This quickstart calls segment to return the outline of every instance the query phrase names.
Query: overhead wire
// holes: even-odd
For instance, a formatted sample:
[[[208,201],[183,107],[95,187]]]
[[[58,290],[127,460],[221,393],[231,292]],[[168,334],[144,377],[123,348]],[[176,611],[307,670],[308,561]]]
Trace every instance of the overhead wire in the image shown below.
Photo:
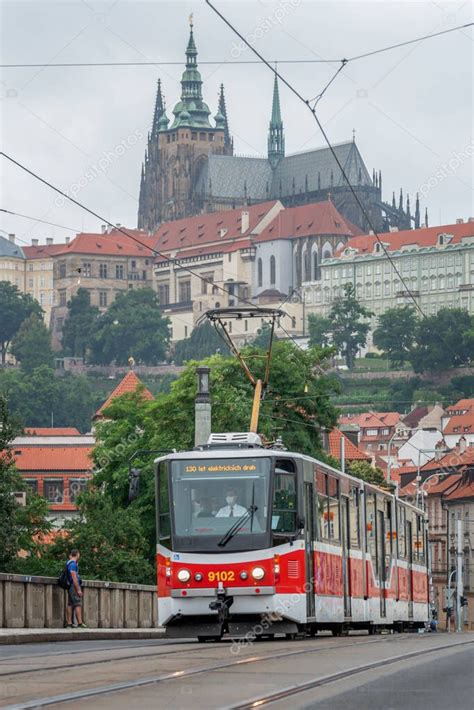
[[[0,208],[0,212],[30,220],[40,223],[68,230],[69,231],[73,231],[77,233],[81,233],[81,230],[63,225],[58,224],[47,221],[42,219],[19,213],[4,208]]]

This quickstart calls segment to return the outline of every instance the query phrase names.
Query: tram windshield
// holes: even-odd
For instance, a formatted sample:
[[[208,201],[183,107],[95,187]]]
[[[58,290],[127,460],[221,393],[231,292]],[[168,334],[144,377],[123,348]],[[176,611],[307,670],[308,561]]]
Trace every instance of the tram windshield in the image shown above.
[[[171,477],[174,525],[174,534],[179,537],[188,537],[206,539],[215,538],[217,546],[234,527],[235,531],[229,539],[259,535],[267,531],[270,481],[270,459],[249,457],[236,459],[188,460],[172,462]]]

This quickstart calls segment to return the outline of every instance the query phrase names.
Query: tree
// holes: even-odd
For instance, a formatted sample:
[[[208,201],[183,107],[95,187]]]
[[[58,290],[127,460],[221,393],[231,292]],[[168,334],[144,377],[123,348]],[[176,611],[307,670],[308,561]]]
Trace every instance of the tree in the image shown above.
[[[264,350],[268,349],[270,343],[271,331],[271,324],[267,322],[264,322],[261,327],[257,330],[257,334],[252,340],[250,344],[254,348],[260,348]],[[273,342],[279,339],[274,331],[273,338]]]
[[[360,304],[356,297],[355,286],[351,283],[345,283],[344,288],[344,295],[335,301],[328,316],[331,326],[332,341],[345,358],[348,369],[354,368],[355,357],[359,349],[365,345],[370,327],[369,323],[364,321],[372,316],[371,312]]]
[[[23,321],[11,344],[11,352],[20,363],[22,369],[26,372],[30,372],[37,367],[44,365],[49,367],[53,367],[53,354],[51,346],[51,338],[50,333],[43,321],[36,314],[32,314]]]
[[[97,364],[107,364],[114,361],[119,365],[123,365],[127,363],[129,357],[133,356],[136,361],[148,364],[156,364],[164,360],[169,339],[169,319],[161,316],[157,294],[150,288],[142,288],[118,294],[106,313],[100,316],[96,322],[95,327],[91,340],[91,360]]]
[[[193,330],[190,337],[176,343],[173,359],[176,364],[181,365],[188,360],[200,360],[219,352],[224,355],[229,354],[229,349],[226,343],[219,335],[213,325],[206,320],[204,323]]]
[[[427,371],[441,371],[467,364],[471,361],[474,351],[474,318],[466,310],[455,308],[441,308],[437,314],[420,319],[416,331],[416,344],[411,353],[410,360],[416,373],[421,373]]]
[[[41,318],[44,313],[39,303],[28,294],[21,293],[17,287],[5,281],[0,281],[0,340],[1,362],[5,365],[7,352],[12,339],[18,331],[23,321],[30,315],[35,314]]]
[[[19,550],[24,550],[31,553],[35,551],[37,546],[35,539],[39,534],[49,532],[50,526],[46,520],[47,505],[45,501],[28,492],[25,506],[19,505],[14,495],[17,492],[27,491],[24,483],[15,468],[10,446],[15,436],[19,434],[21,429],[16,421],[10,415],[5,397],[0,395],[0,546],[0,571],[13,571]]]
[[[372,467],[371,463],[367,461],[352,461],[348,467],[348,473],[364,481],[378,486],[382,488],[391,489],[391,486],[387,482],[382,471],[379,467]]]
[[[329,345],[331,329],[331,323],[329,319],[318,314],[310,314],[308,317],[309,343],[310,346],[317,346],[324,347]]]
[[[79,288],[76,295],[74,295],[68,303],[68,316],[64,322],[62,338],[62,344],[66,353],[74,357],[78,357],[86,359],[87,351],[95,323],[99,316],[99,309],[90,303],[90,295],[88,290],[84,288]]]
[[[389,309],[378,318],[378,327],[374,330],[373,339],[374,345],[385,353],[395,367],[403,366],[409,359],[414,345],[418,320],[416,314],[414,307],[406,305]]]

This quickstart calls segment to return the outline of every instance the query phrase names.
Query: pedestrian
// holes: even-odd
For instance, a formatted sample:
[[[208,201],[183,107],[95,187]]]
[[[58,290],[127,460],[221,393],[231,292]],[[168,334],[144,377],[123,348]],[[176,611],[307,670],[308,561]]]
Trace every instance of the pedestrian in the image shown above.
[[[73,615],[75,615],[78,628],[87,628],[87,625],[83,623],[82,614],[82,601],[83,595],[78,563],[81,555],[77,549],[72,549],[69,554],[69,558],[66,564],[69,585],[68,590],[68,599],[66,613],[67,628],[73,628]]]

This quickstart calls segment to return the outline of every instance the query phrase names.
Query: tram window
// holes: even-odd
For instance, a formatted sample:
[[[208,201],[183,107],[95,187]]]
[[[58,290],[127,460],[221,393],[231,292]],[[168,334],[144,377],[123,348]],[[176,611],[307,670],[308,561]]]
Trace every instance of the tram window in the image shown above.
[[[169,493],[167,469],[166,464],[162,463],[159,467],[158,494],[159,531],[159,537],[161,541],[170,538],[170,521],[169,498]]]
[[[416,515],[416,535],[414,535],[414,547],[415,545],[414,559],[415,559],[422,563],[424,560],[425,555],[424,552],[424,539],[423,520],[420,515]]]
[[[398,531],[398,557],[403,559],[406,558],[406,532],[405,534],[406,526],[406,511],[404,506],[400,504],[397,505],[398,515],[398,519],[397,523]]]
[[[339,480],[331,475],[328,475],[328,506],[329,530],[330,538],[336,540],[340,540],[339,505]]]
[[[350,545],[351,549],[360,548],[360,500],[358,488],[351,486],[349,495],[350,537]]]
[[[318,510],[318,539],[329,538],[328,511],[327,482],[327,474],[320,471],[316,471],[317,500]]]
[[[281,471],[278,467],[275,471],[272,519],[272,531],[276,533],[294,533],[296,528],[296,487],[294,474]]]
[[[372,493],[367,493],[366,498],[366,549],[375,562],[376,550],[376,496]]]

